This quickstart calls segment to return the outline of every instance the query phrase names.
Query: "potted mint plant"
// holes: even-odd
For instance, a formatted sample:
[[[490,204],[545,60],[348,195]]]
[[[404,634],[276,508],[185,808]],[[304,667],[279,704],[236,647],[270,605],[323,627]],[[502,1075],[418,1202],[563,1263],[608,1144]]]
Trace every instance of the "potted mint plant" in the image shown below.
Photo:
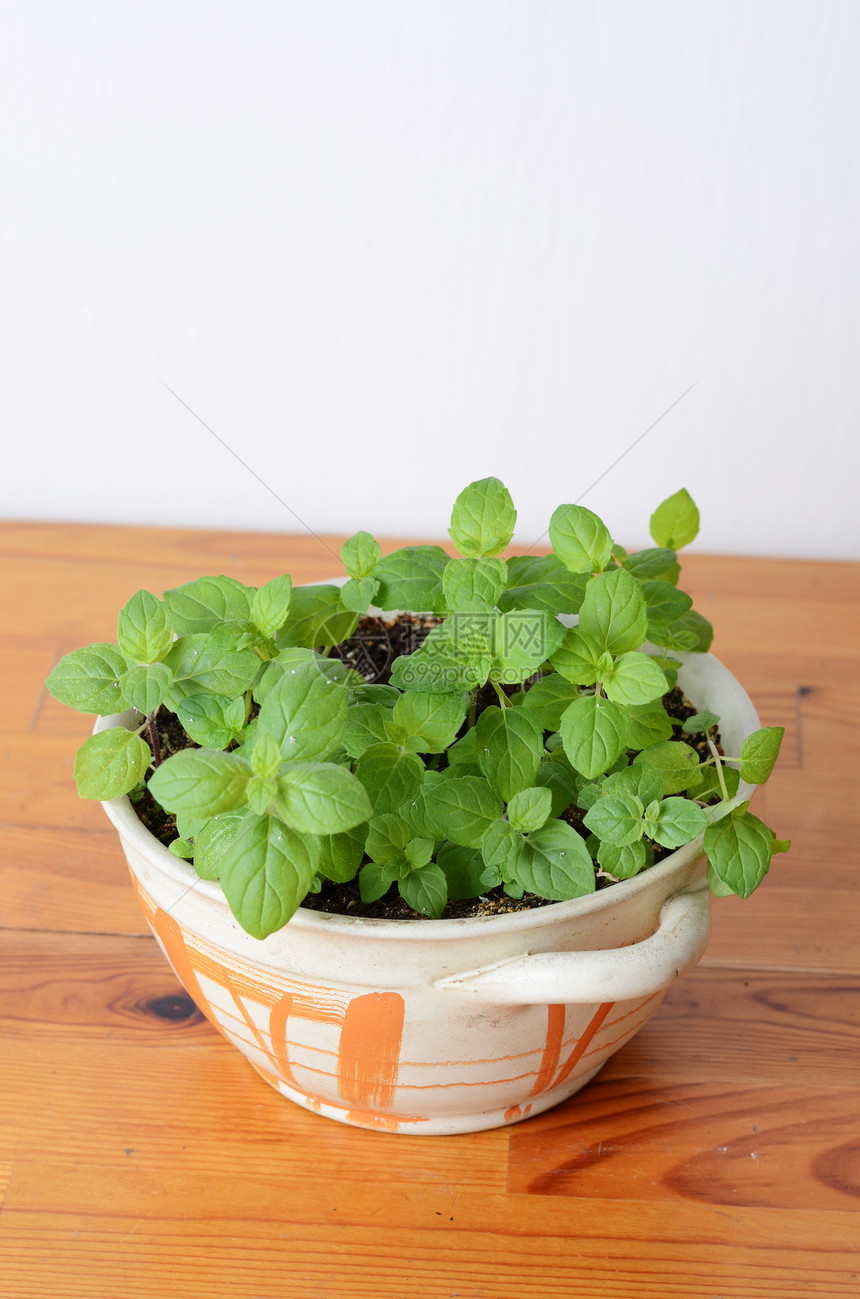
[[[469,485],[455,502],[449,531],[457,556],[437,546],[406,547],[385,556],[372,536],[360,531],[341,548],[347,579],[293,589],[289,575],[252,589],[226,576],[203,577],[158,596],[139,590],[119,613],[116,642],[73,651],[54,668],[46,685],[58,700],[100,719],[74,761],[80,796],[101,800],[118,829],[146,917],[188,993],[269,1082],[298,1103],[347,1122],[392,1130],[448,1133],[513,1122],[570,1096],[645,1020],[670,982],[699,959],[709,934],[709,894],[750,896],[785,843],[748,809],[752,787],[768,780],[778,754],[783,728],[760,727],[744,690],[708,652],[713,630],[679,586],[678,551],[698,534],[698,511],[685,489],[661,503],[650,520],[654,546],[628,554],[594,513],[579,505],[561,505],[549,521],[552,553],[501,557],[512,541],[517,512],[502,482],[491,477]]]

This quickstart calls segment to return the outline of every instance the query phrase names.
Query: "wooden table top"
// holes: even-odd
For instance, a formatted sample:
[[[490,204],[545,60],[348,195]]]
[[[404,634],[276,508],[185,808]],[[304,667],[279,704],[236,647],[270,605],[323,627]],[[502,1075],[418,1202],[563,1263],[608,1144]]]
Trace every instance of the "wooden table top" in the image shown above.
[[[141,920],[116,837],[98,805],[78,801],[70,774],[74,751],[91,724],[48,698],[41,683],[61,654],[90,641],[114,639],[116,610],[141,585],[159,592],[206,572],[226,572],[255,585],[285,570],[304,582],[336,573],[337,538],[13,523],[1,526],[3,731],[0,980],[0,1291],[5,1299],[135,1299],[139,1296],[260,1299],[769,1299],[860,1296],[860,946],[857,811],[860,764],[860,564],[688,556],[682,583],[718,629],[714,650],[745,683],[765,723],[788,727],[780,765],[755,810],[795,845],[751,900],[717,902],[712,942],[700,966],[672,989],[654,1017],[585,1090],[557,1109],[509,1129],[455,1137],[406,1137],[347,1128],[281,1099],[189,1004]]]

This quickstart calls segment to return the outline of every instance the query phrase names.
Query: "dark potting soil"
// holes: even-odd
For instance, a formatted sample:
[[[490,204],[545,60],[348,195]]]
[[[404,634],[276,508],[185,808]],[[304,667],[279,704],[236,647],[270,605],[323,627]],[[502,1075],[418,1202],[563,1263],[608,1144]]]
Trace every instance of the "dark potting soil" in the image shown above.
[[[391,666],[397,656],[415,651],[440,619],[431,615],[401,614],[391,623],[368,615],[362,618],[353,637],[330,650],[329,654],[361,672],[369,683],[386,684],[390,677]],[[403,901],[394,887],[374,904],[362,903],[357,878],[345,885],[324,881],[319,892],[307,895],[301,906],[326,913],[377,919],[424,920]],[[448,902],[442,915],[446,919],[508,913],[551,905],[547,900],[527,893],[520,899],[509,898],[500,886],[477,898]],[[696,750],[702,762],[710,756],[706,736],[684,734],[682,724],[698,711],[677,686],[663,697],[663,704],[673,723],[673,740],[682,740]],[[147,829],[166,846],[178,837],[175,817],[161,808],[146,789],[134,803],[135,813]],[[197,747],[187,734],[177,716],[162,706],[155,719],[162,760],[184,748]],[[589,834],[583,823],[584,812],[573,804],[561,815],[584,839]],[[477,714],[499,701],[494,689],[488,685],[477,693]],[[673,851],[653,842],[655,864]],[[612,887],[612,881],[597,872],[596,888]],[[719,752],[723,753],[717,729],[710,734]],[[513,693],[521,687],[504,687],[507,693]]]

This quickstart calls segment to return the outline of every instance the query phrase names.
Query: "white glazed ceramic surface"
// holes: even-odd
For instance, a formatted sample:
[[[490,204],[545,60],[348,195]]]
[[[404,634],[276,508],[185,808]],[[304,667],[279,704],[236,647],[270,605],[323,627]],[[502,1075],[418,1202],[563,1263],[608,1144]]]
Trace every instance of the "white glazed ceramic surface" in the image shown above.
[[[640,876],[581,899],[508,915],[456,920],[373,921],[300,909],[284,929],[259,942],[237,925],[217,884],[202,881],[142,827],[126,797],[103,804],[118,830],[145,916],[181,983],[208,1018],[284,1096],[314,1111],[353,1125],[406,1133],[451,1134],[509,1124],[555,1105],[584,1085],[654,1012],[666,988],[700,959],[709,937],[710,912],[701,842],[686,845]],[[697,707],[719,713],[724,747],[731,754],[759,723],[749,698],[731,674],[711,655],[687,655],[679,682]],[[124,721],[117,717],[99,720],[98,729]]]

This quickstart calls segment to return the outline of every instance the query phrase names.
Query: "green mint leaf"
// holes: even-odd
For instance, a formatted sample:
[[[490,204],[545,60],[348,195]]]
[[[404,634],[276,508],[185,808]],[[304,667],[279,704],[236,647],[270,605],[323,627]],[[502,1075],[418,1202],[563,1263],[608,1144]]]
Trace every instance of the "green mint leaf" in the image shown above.
[[[446,879],[448,899],[454,901],[478,897],[482,892],[484,886],[480,880],[485,868],[483,859],[479,850],[466,848],[460,845],[445,843],[439,850],[435,863],[443,870]]]
[[[649,629],[649,638],[653,644],[669,649],[677,653],[695,652],[697,643],[697,634],[691,629],[682,627],[679,620],[678,625],[671,625],[667,628],[659,627]]]
[[[713,867],[709,863],[707,869],[707,879],[708,885],[713,896],[720,898],[730,896],[734,896],[734,890],[720,879]]]
[[[389,865],[400,861],[404,857],[406,848],[412,837],[412,831],[406,820],[396,813],[384,813],[374,817],[369,823],[365,845],[365,851],[372,861],[380,865]]]
[[[360,826],[338,834],[316,836],[319,849],[317,868],[320,875],[336,883],[346,883],[355,878],[364,856],[364,827]]]
[[[248,755],[252,770],[257,775],[265,777],[272,777],[277,775],[280,769],[282,759],[280,746],[273,736],[267,733],[257,731]]]
[[[549,527],[550,540],[555,554],[573,574],[602,571],[610,561],[612,550],[612,539],[605,525],[599,517],[587,508],[576,505],[561,505],[553,513]]]
[[[431,769],[423,770],[421,781],[415,793],[398,807],[398,815],[408,822],[414,836],[437,839],[445,837],[439,834],[437,826],[432,823],[427,804],[432,788],[450,778],[455,774],[454,770],[447,770],[442,774]],[[456,774],[463,774],[459,767]]]
[[[381,548],[373,536],[365,531],[358,531],[344,543],[340,551],[344,566],[351,579],[362,579],[370,577],[382,556]]]
[[[633,843],[642,837],[643,827],[642,819],[644,808],[639,798],[633,795],[624,793],[606,793],[596,800],[584,818],[584,825],[601,840],[619,846]]]
[[[598,670],[598,679],[604,681],[613,671],[615,661],[612,654],[607,651],[603,651],[600,656],[597,664]]]
[[[256,590],[251,601],[250,618],[263,637],[272,638],[285,622],[289,612],[292,594],[292,581],[288,574],[273,579]]]
[[[253,649],[234,649],[222,646],[210,635],[199,633],[182,636],[175,642],[165,661],[174,676],[167,698],[168,705],[174,712],[181,700],[195,694],[208,693],[234,698],[242,694],[251,687],[259,670],[260,661]]]
[[[551,758],[543,758],[535,779],[535,785],[549,790],[552,799],[551,816],[557,819],[573,803],[576,792],[576,779],[566,760],[562,762]]]
[[[393,709],[385,711],[384,726],[388,739],[412,752],[421,753],[441,753],[454,741],[465,719],[469,696],[463,694],[411,691],[400,696]]]
[[[390,709],[395,705],[400,696],[400,692],[395,688],[389,685],[359,683],[351,688],[350,703],[361,704],[381,704]]]
[[[641,588],[647,605],[648,635],[654,644],[659,644],[652,636],[664,634],[680,618],[692,608],[691,597],[666,580],[650,580],[642,583]]]
[[[551,815],[552,807],[552,794],[547,787],[531,787],[522,790],[509,800],[507,811],[509,822],[514,829],[524,833],[539,829]]]
[[[712,712],[704,711],[696,713],[683,722],[682,727],[683,732],[690,734],[705,733],[719,724],[720,717]]]
[[[449,535],[462,555],[474,557],[495,556],[511,542],[516,521],[516,511],[509,493],[498,478],[490,477],[469,484],[459,495],[453,507]]]
[[[288,617],[274,637],[280,650],[290,647],[321,648],[336,645],[352,636],[358,623],[358,614],[342,607],[340,587],[332,585],[323,584],[297,587],[293,590]]]
[[[382,865],[371,862],[362,868],[359,877],[359,888],[362,902],[368,905],[382,898],[388,891],[391,886],[399,877],[398,867],[394,864]]]
[[[253,696],[257,703],[262,703],[276,683],[282,678],[288,668],[295,667],[298,663],[315,662],[319,663],[323,660],[312,649],[296,647],[280,650],[275,659],[262,663],[258,670],[257,676],[253,684]]]
[[[283,760],[303,762],[326,758],[341,741],[347,725],[348,695],[346,687],[328,676],[313,662],[307,662],[288,669],[267,695],[257,718],[257,730],[271,735],[279,745]]]
[[[590,695],[574,701],[562,716],[560,730],[565,753],[575,770],[591,780],[606,772],[625,750],[627,727],[626,713],[622,707],[596,695]]]
[[[130,665],[115,645],[108,643],[96,643],[69,653],[53,668],[46,681],[46,686],[52,696],[60,702],[80,712],[107,716],[123,710],[124,701],[119,681]]]
[[[117,640],[121,652],[134,662],[144,664],[153,663],[164,658],[169,651],[173,642],[173,633],[165,606],[155,595],[147,590],[141,589],[123,606],[118,617]]]
[[[276,658],[267,663],[263,663],[253,686],[254,696],[258,703],[263,703],[275,685],[295,668],[308,664],[313,664],[319,672],[329,680],[353,690],[359,685],[364,685],[364,677],[337,658],[328,658],[308,648],[290,647],[280,651]]]
[[[419,913],[435,919],[440,918],[448,899],[447,888],[447,880],[444,872],[437,864],[431,863],[414,870],[407,876],[399,881],[398,887],[401,896],[406,903]]]
[[[577,793],[577,806],[584,811],[590,810],[603,795],[605,790],[605,781],[601,781],[597,783],[587,784],[580,787]]]
[[[276,809],[275,805],[280,791],[278,781],[275,777],[252,774],[245,789],[245,801],[252,811],[261,816],[270,813],[280,814],[280,808]]]
[[[648,846],[640,839],[633,842],[621,845],[604,841],[599,844],[597,851],[597,860],[603,873],[617,880],[628,879],[637,875],[648,862]]]
[[[181,838],[194,840],[196,836],[212,818],[208,816],[184,816],[180,812],[173,818],[177,824],[177,833]]]
[[[713,642],[713,628],[710,622],[691,608],[667,627],[662,625],[655,627],[649,626],[649,638],[656,645],[678,652],[707,652]]]
[[[443,594],[448,609],[452,611],[467,612],[488,610],[494,608],[507,582],[507,567],[504,560],[496,558],[456,558],[449,561],[443,573]]]
[[[683,742],[670,741],[652,745],[637,755],[634,764],[644,763],[653,768],[661,777],[664,796],[697,789],[702,779],[699,767],[699,759],[696,751]]]
[[[622,654],[616,659],[609,673],[604,673],[602,679],[605,692],[608,698],[617,704],[638,706],[660,699],[669,689],[665,676],[657,664],[648,656],[635,650]]]
[[[194,837],[194,868],[200,878],[217,880],[220,874],[221,860],[227,847],[237,833],[247,813],[245,810],[238,812],[228,812],[208,819]]]
[[[431,832],[429,836],[437,840],[447,839],[462,846],[477,848],[489,826],[500,819],[503,805],[484,778],[469,776],[452,776],[431,785],[424,793],[425,812]]]
[[[770,776],[778,757],[785,727],[765,727],[753,733],[744,740],[741,749],[740,778],[752,784],[764,784]]]
[[[344,608],[362,616],[366,613],[376,594],[379,583],[374,579],[369,577],[349,579],[341,588],[341,602]]]
[[[690,842],[705,830],[708,824],[708,818],[703,809],[689,799],[674,797],[669,797],[659,803],[657,815],[648,836],[665,847],[674,849]]]
[[[168,845],[168,849],[175,857],[185,860],[193,858],[195,849],[193,844],[188,839],[179,838],[171,841]]]
[[[170,757],[156,769],[149,781],[150,792],[159,804],[168,811],[196,817],[216,816],[220,813],[234,810],[243,803],[251,771],[249,764],[238,755],[205,749],[190,749],[186,748]]]
[[[408,842],[405,851],[405,856],[414,870],[418,870],[425,866],[431,861],[435,847],[435,841],[428,838],[415,837]]]
[[[709,620],[692,608],[673,624],[674,629],[681,626],[681,630],[690,631],[696,636],[695,651],[703,653],[709,651],[713,642],[714,632],[713,626]]]
[[[132,707],[142,714],[147,715],[155,712],[164,700],[172,682],[172,674],[166,664],[155,663],[135,663],[120,677],[120,686],[124,700]]]
[[[209,632],[222,622],[242,622],[250,619],[253,591],[235,579],[221,575],[201,578],[164,592],[164,601],[173,630],[180,636]]]
[[[429,545],[402,548],[382,558],[374,569],[374,576],[380,583],[375,599],[378,608],[388,611],[402,610],[415,612],[446,613],[442,584],[443,572],[450,558],[440,546]]]
[[[467,730],[462,738],[456,741],[447,751],[448,768],[475,767],[474,771],[467,772],[459,769],[457,774],[480,774],[480,770],[477,765],[476,740],[476,731],[473,727]]]
[[[514,610],[499,616],[495,624],[493,642],[493,655],[490,676],[493,681],[503,684],[520,684],[537,671],[559,649],[565,634],[565,629],[552,615],[543,611]]]
[[[430,632],[419,649],[394,661],[390,676],[391,683],[401,690],[439,693],[460,693],[478,688],[486,682],[493,661],[491,654],[491,636],[495,625],[496,614],[456,614]]]
[[[204,637],[213,649],[217,648],[220,652],[254,650],[265,645],[267,649],[271,643],[266,641],[255,626],[250,620],[220,624]],[[257,666],[259,670],[260,663],[258,658]]]
[[[626,709],[628,730],[627,734],[626,747],[633,750],[642,750],[651,745],[670,740],[673,733],[672,722],[660,700],[655,700],[647,704],[630,706]]]
[[[481,771],[493,790],[504,802],[508,802],[519,792],[534,785],[543,750],[543,737],[540,729],[532,714],[522,708],[490,706],[481,713],[476,726],[476,754]]]
[[[752,814],[747,811],[742,813],[735,812],[704,831],[704,850],[713,871],[719,880],[741,898],[746,898],[758,887],[768,870],[771,858],[774,838],[773,831]]]
[[[374,816],[395,811],[409,800],[415,798],[420,788],[424,769],[420,759],[415,754],[403,752],[394,744],[384,743],[369,747],[357,761],[356,774],[368,793]]]
[[[558,731],[562,715],[570,703],[579,697],[578,689],[556,671],[542,678],[529,688],[522,703],[526,711],[533,715],[542,730]]]
[[[691,542],[699,532],[699,512],[688,492],[683,488],[662,502],[653,513],[650,520],[650,532],[657,546],[677,551]]]
[[[515,900],[520,900],[524,895],[525,891],[523,887],[512,882],[505,882],[504,887],[505,894]]]
[[[571,826],[561,821],[548,821],[544,826],[533,832],[523,841],[513,869],[514,882],[525,890],[552,901],[564,901],[592,893],[595,888],[595,876],[593,863],[583,840]]]
[[[589,574],[574,575],[556,555],[511,557],[507,562],[507,589],[498,597],[497,606],[503,613],[515,609],[544,610],[554,614],[575,614],[579,612]]]
[[[645,639],[647,632],[647,612],[641,585],[622,568],[593,577],[588,584],[579,617],[579,627],[583,633],[613,655],[638,649]]]
[[[621,560],[621,565],[639,581],[644,583],[650,580],[661,580],[676,585],[680,571],[675,550],[663,548],[648,548],[625,556]]]
[[[372,813],[371,803],[363,784],[346,767],[325,763],[291,763],[278,780],[277,814],[291,829],[308,834],[338,834],[354,828],[369,818]]]
[[[360,758],[364,752],[373,745],[387,742],[389,737],[385,726],[392,710],[380,703],[359,703],[349,708],[347,726],[340,743],[352,759]]]
[[[662,779],[658,772],[644,763],[634,763],[610,775],[604,781],[603,789],[608,794],[623,794],[633,796],[641,802],[643,807],[663,797]]]
[[[481,841],[480,848],[485,868],[481,876],[484,887],[495,887],[503,882],[508,883],[512,882],[514,869],[525,838],[506,821],[495,821],[488,826]]]
[[[88,799],[109,800],[127,793],[141,782],[151,761],[151,754],[147,745],[140,736],[117,726],[90,736],[78,750],[75,759],[73,773],[79,796]]]
[[[216,819],[206,814],[192,816],[178,812],[175,816],[176,829],[180,837],[194,841],[203,830],[210,820]]]
[[[245,721],[245,704],[243,695],[233,699],[218,695],[200,692],[175,701],[175,711],[188,735],[196,743],[204,747],[214,749],[225,749],[243,732]]]
[[[680,661],[662,656],[653,656],[666,677],[670,690],[676,686],[678,678],[678,673],[681,665]]]
[[[599,664],[602,653],[602,644],[598,639],[587,635],[580,627],[575,627],[567,631],[560,646],[551,657],[550,661],[555,670],[568,682],[579,685],[592,685],[598,680]]]
[[[315,840],[292,831],[274,816],[248,813],[225,848],[220,864],[220,883],[234,915],[244,929],[254,937],[262,939],[283,927],[290,919],[310,889],[316,872],[318,850]]]

